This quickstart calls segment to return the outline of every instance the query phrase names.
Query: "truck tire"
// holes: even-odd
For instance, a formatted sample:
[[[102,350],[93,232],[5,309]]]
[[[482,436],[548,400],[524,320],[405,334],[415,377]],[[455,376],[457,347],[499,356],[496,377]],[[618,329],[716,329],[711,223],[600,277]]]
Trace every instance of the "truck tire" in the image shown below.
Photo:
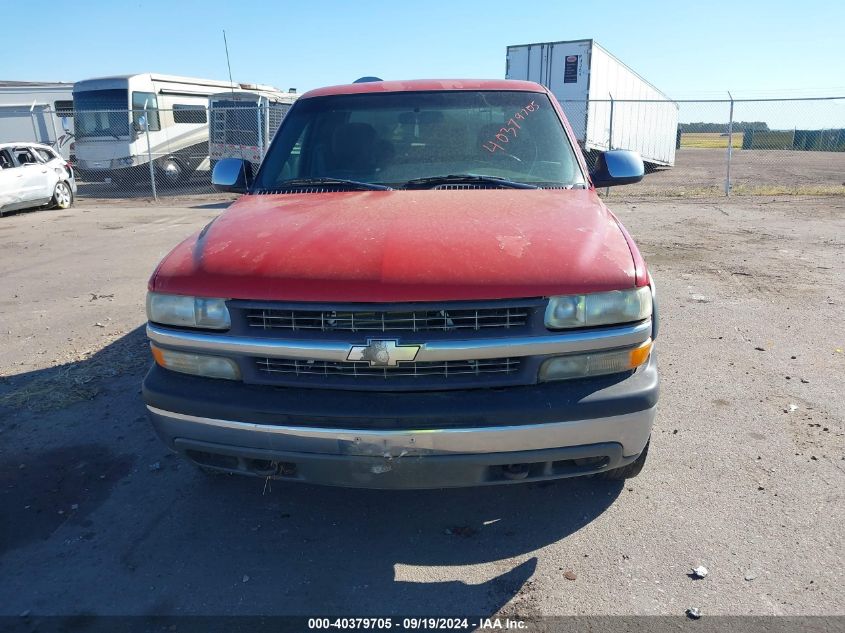
[[[70,187],[66,181],[59,181],[54,188],[54,193],[50,203],[50,208],[55,209],[69,209],[73,203],[73,194]]]
[[[650,443],[650,439],[638,458],[633,462],[625,466],[595,474],[595,478],[607,480],[623,480],[635,477],[640,473],[644,466],[646,461]]]

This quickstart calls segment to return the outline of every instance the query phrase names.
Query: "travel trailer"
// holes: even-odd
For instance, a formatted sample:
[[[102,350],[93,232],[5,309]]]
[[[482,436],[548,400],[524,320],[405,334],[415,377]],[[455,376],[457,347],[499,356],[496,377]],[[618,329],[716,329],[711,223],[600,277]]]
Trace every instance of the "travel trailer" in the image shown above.
[[[223,158],[239,158],[250,161],[256,171],[284,117],[298,96],[295,92],[283,92],[270,86],[242,84],[237,91],[222,92],[211,96],[208,104],[210,121],[209,154],[212,165]]]

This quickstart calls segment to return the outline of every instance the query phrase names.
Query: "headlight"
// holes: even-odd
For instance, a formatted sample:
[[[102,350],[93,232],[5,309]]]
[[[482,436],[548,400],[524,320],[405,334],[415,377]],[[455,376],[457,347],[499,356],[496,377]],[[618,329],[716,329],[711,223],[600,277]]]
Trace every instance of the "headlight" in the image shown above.
[[[204,298],[197,298],[189,296],[161,294],[152,292],[147,294],[147,316],[149,321],[159,324],[223,330],[229,328],[231,324],[229,313],[224,299]]]
[[[239,380],[241,376],[238,366],[233,360],[225,357],[197,354],[164,349],[151,344],[152,354],[155,360],[160,366],[177,372],[213,378]]]
[[[652,315],[652,299],[650,287],[646,286],[640,288],[582,295],[562,296],[550,297],[545,316],[545,327],[552,329],[563,329],[604,325],[640,321]]]
[[[650,339],[637,347],[623,349],[582,354],[575,354],[550,358],[542,364],[539,373],[540,382],[590,377],[618,373],[634,369],[645,363],[649,357],[653,342]]]

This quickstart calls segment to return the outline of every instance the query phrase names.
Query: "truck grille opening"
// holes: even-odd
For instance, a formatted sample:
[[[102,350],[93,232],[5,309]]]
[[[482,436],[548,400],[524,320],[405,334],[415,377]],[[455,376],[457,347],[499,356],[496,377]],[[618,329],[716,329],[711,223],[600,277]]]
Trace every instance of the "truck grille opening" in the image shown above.
[[[340,186],[323,185],[319,186],[310,186],[270,189],[263,189],[255,192],[251,195],[272,195],[295,194],[333,193],[334,192],[347,192],[350,190],[348,186]]]
[[[268,376],[296,376],[370,378],[384,379],[421,377],[457,378],[495,374],[514,374],[520,370],[520,358],[505,358],[426,362],[400,362],[396,367],[374,367],[365,361],[329,361],[286,359],[257,358],[255,362],[259,372]]]
[[[453,184],[443,184],[432,187],[435,190],[465,190],[488,189],[498,189],[507,188],[498,185],[490,184],[455,183]]]
[[[461,330],[486,330],[500,328],[521,328],[528,324],[531,308],[527,306],[510,306],[473,309],[460,308],[455,309],[404,311],[292,310],[269,308],[247,309],[246,316],[248,326],[267,330],[274,330],[336,332],[447,332]]]

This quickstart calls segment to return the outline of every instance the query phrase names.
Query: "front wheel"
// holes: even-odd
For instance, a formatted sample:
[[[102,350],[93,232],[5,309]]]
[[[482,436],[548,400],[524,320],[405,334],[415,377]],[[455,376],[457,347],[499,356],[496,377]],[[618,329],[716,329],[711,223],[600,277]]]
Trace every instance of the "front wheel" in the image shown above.
[[[174,186],[180,183],[185,178],[186,170],[182,163],[172,157],[170,157],[163,160],[159,165],[160,173],[168,186]]]
[[[71,207],[73,202],[73,195],[69,185],[66,181],[61,181],[56,184],[51,202],[51,208],[58,209],[67,209]]]
[[[650,439],[638,458],[633,462],[625,466],[595,474],[595,478],[610,480],[622,480],[635,477],[640,473],[644,466],[646,461],[650,443]]]

